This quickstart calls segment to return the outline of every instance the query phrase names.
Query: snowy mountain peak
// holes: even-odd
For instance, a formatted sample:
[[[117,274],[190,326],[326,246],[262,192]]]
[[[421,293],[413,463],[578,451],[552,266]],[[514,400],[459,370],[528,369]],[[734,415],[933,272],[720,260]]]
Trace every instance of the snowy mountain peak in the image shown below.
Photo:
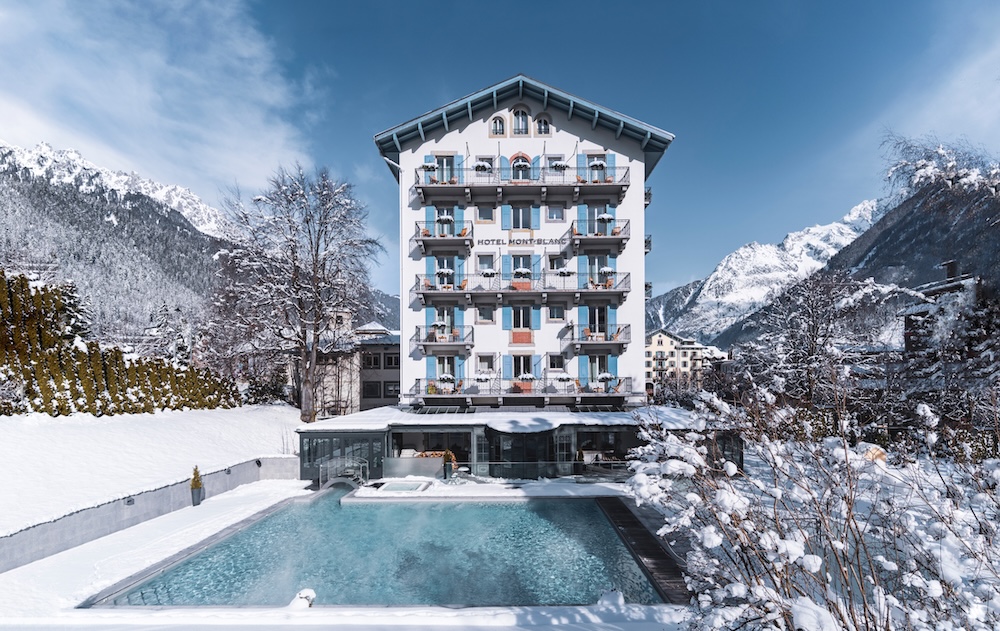
[[[220,211],[206,204],[188,189],[174,185],[164,185],[142,177],[134,172],[113,171],[99,167],[85,159],[80,152],[74,149],[55,149],[46,142],[39,143],[34,149],[24,149],[0,140],[0,168],[7,167],[26,169],[33,177],[42,178],[53,184],[66,184],[75,186],[84,192],[93,192],[102,187],[122,194],[142,194],[160,202],[180,213],[199,231],[211,236],[223,238],[231,234],[229,225]]]
[[[739,248],[725,257],[672,318],[660,310],[653,298],[650,311],[660,316],[660,322],[652,322],[656,327],[663,326],[678,334],[708,342],[728,327],[754,312],[787,287],[823,267],[831,257],[870,227],[884,213],[877,202],[869,200],[857,205],[840,220],[826,225],[809,227],[787,235],[780,244],[763,244],[752,242]]]

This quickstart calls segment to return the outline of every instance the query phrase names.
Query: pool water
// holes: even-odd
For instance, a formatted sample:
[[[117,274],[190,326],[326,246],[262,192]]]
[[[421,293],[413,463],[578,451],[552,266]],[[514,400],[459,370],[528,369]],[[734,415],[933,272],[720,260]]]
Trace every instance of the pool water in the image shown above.
[[[285,606],[300,589],[311,588],[317,593],[316,605],[396,605],[509,606],[594,604],[607,590],[621,590],[627,603],[651,604],[662,601],[594,500],[532,500],[514,503],[390,503],[340,505],[340,491],[306,504],[291,505],[114,598],[111,605],[207,606]]]

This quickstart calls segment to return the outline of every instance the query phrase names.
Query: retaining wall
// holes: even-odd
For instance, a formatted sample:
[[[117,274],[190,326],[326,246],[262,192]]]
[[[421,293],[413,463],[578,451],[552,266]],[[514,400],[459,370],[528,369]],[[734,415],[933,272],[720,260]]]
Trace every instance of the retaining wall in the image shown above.
[[[52,521],[34,525],[12,534],[0,538],[0,573],[99,538],[145,521],[191,505],[190,480],[185,481],[147,491],[72,513]],[[206,498],[226,492],[244,484],[267,479],[299,479],[299,460],[297,456],[276,456],[256,459],[234,465],[226,469],[201,474]]]

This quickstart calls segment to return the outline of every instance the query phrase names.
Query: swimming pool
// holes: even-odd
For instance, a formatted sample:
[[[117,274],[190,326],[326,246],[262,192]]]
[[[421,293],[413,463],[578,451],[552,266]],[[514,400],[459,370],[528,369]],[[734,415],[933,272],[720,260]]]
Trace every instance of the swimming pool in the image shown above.
[[[316,590],[316,605],[366,605],[517,606],[594,604],[608,589],[622,592],[627,603],[651,604],[663,602],[594,500],[540,499],[509,503],[388,503],[340,505],[343,492],[337,491],[310,503],[290,505],[104,603],[119,606],[286,606],[301,588]]]

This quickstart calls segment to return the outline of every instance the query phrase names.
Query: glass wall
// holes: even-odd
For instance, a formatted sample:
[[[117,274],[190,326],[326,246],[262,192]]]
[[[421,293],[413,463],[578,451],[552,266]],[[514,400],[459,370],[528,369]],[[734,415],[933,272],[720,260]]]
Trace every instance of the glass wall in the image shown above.
[[[366,459],[369,464],[370,478],[382,477],[382,462],[384,454],[385,433],[325,433],[316,432],[300,434],[300,479],[319,479],[319,464],[333,457],[351,456]]]

